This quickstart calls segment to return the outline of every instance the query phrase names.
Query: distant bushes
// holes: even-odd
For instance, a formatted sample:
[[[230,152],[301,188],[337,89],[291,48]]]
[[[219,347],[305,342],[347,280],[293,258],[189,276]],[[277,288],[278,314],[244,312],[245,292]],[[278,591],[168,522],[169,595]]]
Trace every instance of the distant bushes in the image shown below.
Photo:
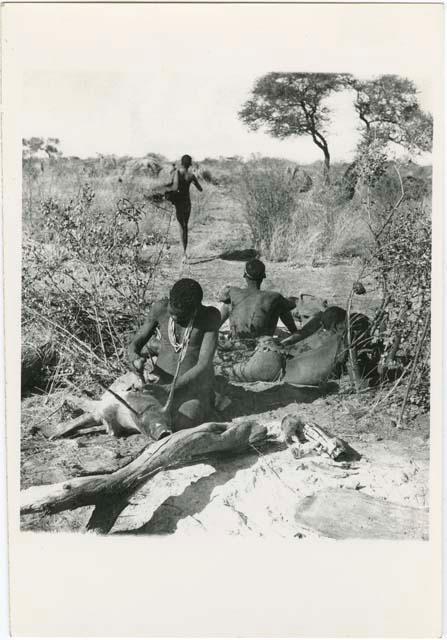
[[[272,250],[278,230],[289,224],[296,206],[296,197],[290,186],[290,177],[286,174],[283,163],[268,159],[250,161],[243,166],[240,176],[240,186],[239,197],[244,208],[246,221],[250,229],[254,247],[268,257],[272,258]]]
[[[307,174],[314,187],[304,193],[300,182],[294,179],[295,171],[290,171],[290,163],[285,161],[265,158],[248,161],[243,167],[238,182],[239,191],[237,195],[243,206],[246,220],[250,228],[253,246],[268,259],[275,261],[290,261],[301,264],[313,263],[324,258],[328,259],[334,250],[339,259],[364,255],[368,249],[368,230],[361,222],[358,210],[358,204],[340,200],[339,189],[335,186],[324,186],[318,176],[318,167],[314,167],[314,178]],[[339,172],[343,176],[343,166]]]
[[[341,164],[333,166],[331,186],[322,184],[319,163],[305,167],[313,183],[312,189],[303,193],[299,182],[293,179],[290,163],[284,160],[264,158],[251,160],[243,164],[233,188],[233,194],[242,204],[245,217],[251,232],[252,244],[265,258],[275,261],[290,261],[300,264],[309,264],[369,257],[374,244],[364,207],[365,191],[362,166],[353,169],[353,165]],[[386,210],[401,194],[401,185],[397,174],[390,163],[384,163],[380,157],[380,167],[374,167],[367,161],[365,170],[369,170],[372,177],[368,184],[368,194],[371,216],[377,210]],[[402,170],[405,201],[418,201],[429,198],[431,191],[430,169],[409,163]],[[370,224],[376,221],[371,219]]]

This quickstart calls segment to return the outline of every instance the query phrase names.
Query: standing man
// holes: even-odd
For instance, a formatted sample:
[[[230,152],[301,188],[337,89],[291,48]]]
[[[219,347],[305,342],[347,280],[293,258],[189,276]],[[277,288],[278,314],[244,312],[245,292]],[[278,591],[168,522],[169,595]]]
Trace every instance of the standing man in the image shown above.
[[[171,189],[166,195],[167,199],[174,204],[180,233],[180,238],[183,248],[183,260],[187,260],[188,230],[188,226],[191,209],[191,203],[189,190],[192,182],[201,193],[203,190],[197,178],[191,169],[192,159],[190,155],[183,155],[181,159],[181,165],[178,169],[174,167],[173,172],[173,180]]]
[[[220,295],[220,301],[224,303],[221,312],[221,326],[229,316],[231,332],[232,338],[257,338],[261,336],[273,336],[280,318],[290,333],[295,334],[298,330],[291,313],[295,303],[284,297],[280,293],[273,291],[261,291],[261,285],[265,275],[265,264],[256,258],[246,263],[243,277],[246,282],[246,288],[227,286]]]
[[[158,327],[161,335],[158,359],[153,372],[159,379],[159,383],[169,391],[176,369],[179,357],[183,356],[174,390],[174,400],[172,413],[174,430],[196,426],[206,421],[213,406],[214,380],[213,358],[217,344],[220,315],[215,307],[202,305],[203,292],[201,286],[195,280],[184,278],[177,281],[170,290],[169,297],[154,303],[143,325],[134,337],[128,349],[129,361],[132,369],[141,375],[144,367],[141,351]]]

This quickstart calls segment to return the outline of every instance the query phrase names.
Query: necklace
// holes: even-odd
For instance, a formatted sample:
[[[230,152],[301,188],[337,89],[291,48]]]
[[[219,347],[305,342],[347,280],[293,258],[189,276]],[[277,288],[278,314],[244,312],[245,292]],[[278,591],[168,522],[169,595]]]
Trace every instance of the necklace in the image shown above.
[[[194,319],[194,315],[190,321],[186,329],[181,341],[178,341],[175,332],[175,322],[173,318],[169,316],[168,325],[168,338],[171,345],[176,353],[180,351],[185,347],[187,347],[192,329]]]

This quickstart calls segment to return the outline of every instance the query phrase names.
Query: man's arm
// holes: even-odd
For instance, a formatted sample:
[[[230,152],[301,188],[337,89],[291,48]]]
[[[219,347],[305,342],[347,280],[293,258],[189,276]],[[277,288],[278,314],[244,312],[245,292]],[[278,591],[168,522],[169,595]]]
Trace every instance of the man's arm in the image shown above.
[[[226,285],[221,291],[219,295],[219,302],[223,303],[220,310],[221,319],[220,322],[220,328],[224,324],[229,317],[231,310],[231,297],[230,286]]]
[[[203,189],[198,180],[196,176],[194,174],[192,177],[192,181],[195,187],[201,192],[203,191]]]
[[[134,365],[134,361],[141,358],[141,350],[155,332],[156,329],[159,323],[159,316],[164,306],[163,302],[156,302],[152,307],[144,323],[136,333],[128,347],[128,358],[130,366],[133,371],[137,370]]]
[[[221,317],[219,326],[222,327],[225,322],[226,322],[230,315],[231,310],[231,306],[228,304],[223,304],[220,309],[220,315]]]
[[[190,385],[192,386],[197,380],[199,376],[205,372],[212,364],[214,354],[217,346],[218,338],[218,332],[220,320],[220,315],[218,309],[212,308],[210,311],[210,316],[207,329],[204,333],[202,342],[197,363],[191,369],[180,375],[175,385],[175,389],[183,389]]]
[[[177,191],[178,190],[179,182],[178,173],[178,169],[175,169],[173,172],[171,187],[173,191]]]
[[[301,341],[310,336],[320,329],[321,325],[321,319],[323,312],[318,312],[299,330],[293,335],[280,342],[284,346],[289,346]]]
[[[295,306],[293,302],[281,296],[280,303],[280,312],[279,316],[281,320],[289,331],[290,333],[295,334],[299,331],[292,316],[291,311]]]

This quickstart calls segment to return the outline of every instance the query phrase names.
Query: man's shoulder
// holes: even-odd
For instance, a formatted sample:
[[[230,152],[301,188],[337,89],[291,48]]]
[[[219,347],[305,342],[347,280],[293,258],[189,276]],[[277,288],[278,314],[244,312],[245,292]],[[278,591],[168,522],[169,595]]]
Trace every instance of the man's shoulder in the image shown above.
[[[231,286],[232,285],[227,284],[222,287],[218,295],[219,301],[224,301],[229,300],[233,297],[238,295],[238,294],[241,290],[240,288]]]
[[[267,300],[275,301],[281,299],[283,296],[278,292],[271,290],[265,290],[260,292],[262,293],[264,299],[269,299]]]
[[[264,301],[265,300],[272,304],[279,304],[283,305],[288,308],[291,309],[295,308],[296,304],[292,299],[284,296],[280,293],[276,291],[267,290],[263,292],[265,295]]]
[[[212,306],[207,306],[203,305],[201,311],[200,318],[200,322],[201,326],[205,331],[209,331],[214,330],[219,328],[220,324],[221,316],[219,311],[216,307]]]
[[[149,316],[158,317],[164,315],[167,311],[169,302],[168,298],[161,298],[163,299],[156,300],[151,306],[149,310]]]
[[[244,290],[246,293],[246,289],[240,288],[242,287],[232,286],[228,286],[228,290],[230,295],[234,297],[244,295]]]

